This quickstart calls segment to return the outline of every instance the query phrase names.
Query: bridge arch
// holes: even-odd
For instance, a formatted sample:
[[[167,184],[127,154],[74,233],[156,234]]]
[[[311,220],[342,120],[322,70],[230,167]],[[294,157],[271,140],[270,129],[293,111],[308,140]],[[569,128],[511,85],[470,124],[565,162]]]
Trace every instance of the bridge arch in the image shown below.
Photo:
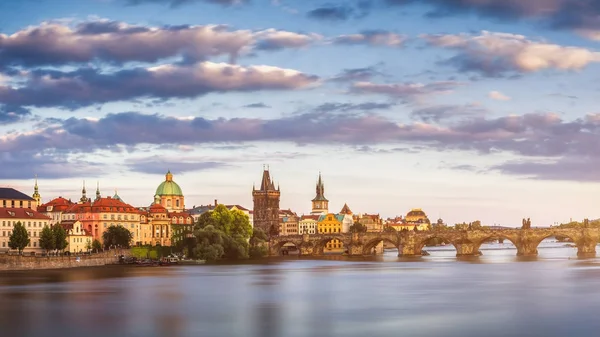
[[[498,239],[507,240],[513,244],[517,250],[518,251],[520,251],[520,247],[518,239],[519,238],[499,232],[493,232],[485,236],[474,243],[475,245],[474,250],[476,251],[480,251],[480,248],[483,244],[492,239]]]
[[[329,236],[329,235],[322,238],[316,242],[313,249],[314,255],[324,255],[327,244],[331,242],[335,246],[332,246],[332,250],[337,250],[341,249],[342,254],[347,250],[349,246],[349,242],[344,242],[344,237],[340,236]]]
[[[302,241],[293,240],[289,239],[284,239],[279,241],[278,241],[271,244],[270,251],[271,255],[278,256],[285,255],[287,255],[283,253],[283,249],[286,244],[293,244],[298,250],[300,255],[301,249]]]
[[[538,252],[538,248],[542,241],[551,237],[562,237],[570,239],[572,244],[576,245],[579,254],[581,247],[584,243],[582,240],[583,238],[577,233],[573,233],[566,231],[559,231],[551,230],[539,236],[532,240],[532,248],[535,249],[535,254],[539,253]]]
[[[458,252],[457,241],[455,237],[448,235],[444,235],[444,233],[436,233],[434,232],[419,239],[418,243],[415,247],[415,253],[419,254],[422,251],[426,244],[434,239],[440,239],[442,242],[451,244],[456,251]]]
[[[402,250],[401,248],[401,244],[389,238],[385,237],[378,237],[370,240],[363,244],[363,249],[362,254],[365,255],[372,255],[373,251],[373,250],[378,244],[382,242],[386,243],[386,242],[391,244],[398,249],[399,254],[400,254]]]

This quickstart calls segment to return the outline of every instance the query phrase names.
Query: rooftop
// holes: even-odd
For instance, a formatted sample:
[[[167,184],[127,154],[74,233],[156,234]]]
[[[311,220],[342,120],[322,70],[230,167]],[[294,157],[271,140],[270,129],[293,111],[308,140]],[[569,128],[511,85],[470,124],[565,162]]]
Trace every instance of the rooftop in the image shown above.
[[[0,208],[0,218],[5,219],[17,219],[15,220],[28,219],[50,220],[50,218],[41,213],[28,208],[14,208],[11,207],[7,208]]]
[[[19,191],[12,188],[0,187],[0,199],[7,199],[24,200],[33,201],[35,200],[31,197]]]

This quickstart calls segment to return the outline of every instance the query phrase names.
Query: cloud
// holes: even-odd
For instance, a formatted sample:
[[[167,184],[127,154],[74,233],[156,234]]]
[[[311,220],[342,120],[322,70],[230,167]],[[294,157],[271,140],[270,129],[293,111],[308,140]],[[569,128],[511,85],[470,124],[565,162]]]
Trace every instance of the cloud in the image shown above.
[[[271,108],[271,106],[265,104],[265,103],[260,102],[258,103],[254,103],[242,106],[245,108]]]
[[[497,19],[501,21],[510,22],[520,20],[528,20],[553,29],[567,29],[591,35],[595,32],[600,32],[600,2],[593,0],[529,0],[523,1],[491,0],[383,0],[386,4],[392,6],[397,5],[401,6],[415,4],[428,5],[433,9],[427,15],[431,17],[437,17],[470,14],[474,14],[481,17]]]
[[[489,91],[488,97],[495,100],[506,101],[511,100],[511,97],[508,96],[498,91],[491,91],[490,93]]]
[[[440,105],[422,108],[412,111],[411,116],[415,119],[425,122],[431,122],[438,123],[444,120],[468,117],[483,117],[488,111],[479,105],[471,104],[469,105]]]
[[[143,98],[194,98],[213,92],[279,90],[288,90],[301,89],[316,84],[319,79],[315,76],[307,75],[294,70],[261,65],[245,67],[222,63],[204,62],[192,65],[163,65],[154,67],[123,70],[112,73],[103,73],[93,69],[82,69],[71,72],[45,71],[32,71],[21,87],[0,86],[0,103],[13,106],[59,107],[76,108],[102,103]]]
[[[358,1],[348,1],[343,3],[331,4],[327,4],[312,10],[307,13],[307,16],[312,19],[327,21],[346,21],[352,19],[359,19],[368,15],[372,6],[372,1],[368,0],[360,0]]]
[[[366,45],[375,46],[402,47],[407,39],[406,36],[383,30],[365,30],[358,34],[344,35],[339,36],[333,39],[333,44],[348,45]]]
[[[0,125],[15,123],[21,121],[26,117],[32,115],[29,109],[23,107],[17,106],[4,105],[0,104]]]
[[[368,81],[376,76],[382,76],[383,74],[381,71],[377,70],[375,66],[369,66],[371,67],[357,68],[345,69],[335,76],[329,80],[335,82],[345,82],[364,81]]]
[[[344,103],[330,102],[328,103],[324,103],[314,108],[313,111],[322,113],[339,112],[359,111],[366,112],[376,110],[386,110],[396,105],[393,103],[380,103],[376,102],[352,103]]]
[[[495,77],[504,75],[508,73],[527,73],[550,69],[569,71],[580,71],[591,63],[600,62],[600,53],[583,48],[577,47],[562,46],[545,42],[532,41],[521,35],[483,31],[480,35],[458,34],[421,35],[427,41],[429,45],[454,50],[457,54],[444,62],[463,71],[474,71],[486,76]]]
[[[249,2],[249,0],[124,0],[125,4],[131,6],[141,5],[146,4],[163,4],[168,5],[172,8],[176,8],[183,5],[195,3],[203,3],[214,4],[223,6],[227,7],[235,5],[240,5],[245,4]]]
[[[395,98],[409,100],[428,95],[436,94],[449,93],[462,84],[458,82],[450,81],[446,81],[444,82],[435,82],[427,84],[417,83],[405,83],[383,84],[379,84],[368,82],[355,82],[352,86],[350,91],[354,93],[363,94],[380,94],[389,96]]]
[[[162,156],[151,156],[151,157],[131,159],[127,159],[125,162],[125,166],[131,171],[151,174],[164,174],[165,168],[176,168],[178,173],[204,171],[214,169],[227,167],[230,164],[214,161],[204,161],[200,158],[174,158]]]
[[[99,175],[105,173],[99,164],[80,159],[76,160],[71,160],[67,154],[63,154],[52,151],[43,151],[41,152],[24,149],[20,151],[12,152],[0,151],[0,161],[2,164],[2,170],[0,170],[0,179],[32,179],[36,174],[45,178],[52,179],[68,178]]]
[[[583,157],[585,158],[575,157],[565,157],[558,159],[553,159],[541,161],[520,160],[516,161],[511,161],[498,165],[492,167],[491,169],[505,174],[521,176],[526,178],[538,180],[558,180],[567,181],[596,182],[600,182],[600,172],[598,169],[600,162],[597,158]]]
[[[206,60],[207,58],[228,55],[233,59],[242,54],[249,54],[253,49],[270,50],[304,47],[320,37],[315,34],[303,34],[269,29],[261,31],[233,30],[224,25],[191,26],[191,25],[153,27],[126,24],[122,22],[106,20],[91,20],[71,26],[64,23],[48,22],[21,30],[11,35],[0,34],[0,67],[15,66],[35,67],[40,66],[74,64],[102,61],[114,64],[122,64],[128,62],[142,62],[153,63],[169,58],[178,57],[190,63]]]

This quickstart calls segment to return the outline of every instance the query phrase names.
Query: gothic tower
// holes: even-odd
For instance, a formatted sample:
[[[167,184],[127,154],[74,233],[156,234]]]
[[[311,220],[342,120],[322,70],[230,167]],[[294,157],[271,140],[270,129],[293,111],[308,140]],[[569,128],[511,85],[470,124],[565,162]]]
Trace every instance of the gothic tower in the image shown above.
[[[324,185],[322,181],[321,173],[319,172],[318,180],[316,186],[316,197],[312,201],[312,209],[311,214],[315,215],[326,214],[328,213],[328,201],[324,195]]]
[[[32,197],[36,202],[35,208],[34,206],[33,209],[37,209],[38,208],[36,207],[41,205],[41,197],[39,193],[38,183],[37,179],[37,175],[36,173],[35,178],[34,192],[32,196]]]
[[[80,199],[81,204],[82,203],[86,203],[85,202],[89,201],[89,200],[86,195],[85,181],[83,181],[82,196]]]
[[[254,205],[253,210],[253,217],[254,227],[261,228],[268,236],[279,235],[279,215],[280,191],[279,186],[276,188],[270,176],[269,168],[263,168],[263,174],[260,188],[258,191],[253,185],[253,189],[252,193]]]

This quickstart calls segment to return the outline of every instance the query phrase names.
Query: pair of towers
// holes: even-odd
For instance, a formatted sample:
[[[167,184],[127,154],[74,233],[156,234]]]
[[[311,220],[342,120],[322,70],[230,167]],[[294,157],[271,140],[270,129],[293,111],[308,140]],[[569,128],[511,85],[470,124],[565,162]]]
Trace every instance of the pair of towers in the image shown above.
[[[260,189],[257,190],[254,185],[252,194],[254,203],[253,212],[253,217],[254,227],[262,229],[268,236],[278,235],[279,231],[280,189],[278,185],[276,189],[268,168],[264,166]],[[320,172],[316,186],[316,195],[312,202],[312,209],[311,214],[316,215],[324,214],[328,213],[328,201],[324,195],[324,185],[322,179]]]

